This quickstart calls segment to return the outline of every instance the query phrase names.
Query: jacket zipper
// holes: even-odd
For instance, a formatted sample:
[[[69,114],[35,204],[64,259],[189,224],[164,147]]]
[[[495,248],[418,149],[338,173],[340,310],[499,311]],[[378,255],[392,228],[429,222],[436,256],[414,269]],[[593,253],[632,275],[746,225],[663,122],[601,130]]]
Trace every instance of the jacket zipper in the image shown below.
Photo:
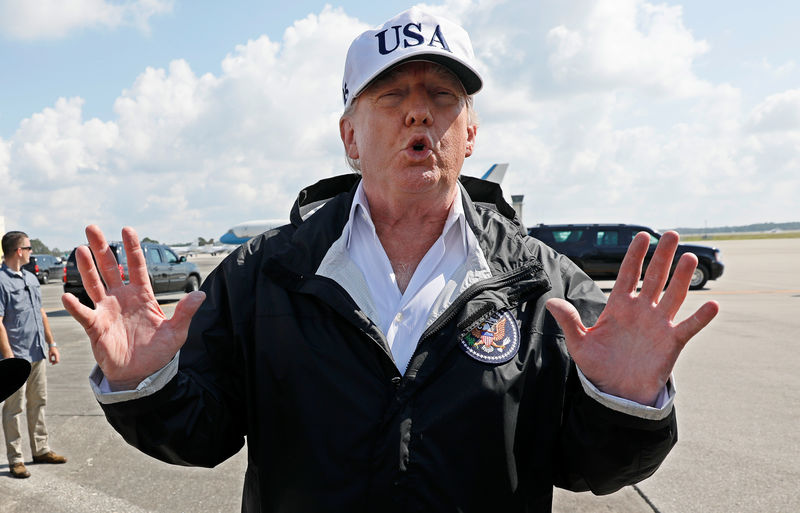
[[[533,263],[520,268],[517,270],[507,274],[498,280],[485,280],[469,287],[464,293],[459,296],[455,302],[448,307],[444,314],[437,319],[421,336],[416,348],[406,363],[406,370],[416,354],[423,341],[441,330],[456,314],[466,303],[485,290],[501,288],[521,281],[531,275],[539,268],[539,264]],[[479,310],[464,324],[471,324],[475,319],[487,315],[490,311]]]

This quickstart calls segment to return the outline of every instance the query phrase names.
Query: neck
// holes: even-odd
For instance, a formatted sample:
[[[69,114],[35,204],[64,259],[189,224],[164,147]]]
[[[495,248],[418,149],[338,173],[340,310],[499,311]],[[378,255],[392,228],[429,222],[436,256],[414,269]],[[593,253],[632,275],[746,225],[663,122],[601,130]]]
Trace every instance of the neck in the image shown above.
[[[4,258],[3,260],[7,267],[12,270],[16,272],[19,272],[22,266],[18,259],[6,259]]]
[[[455,197],[455,190],[452,196],[438,204],[422,203],[399,205],[374,208],[370,200],[370,213],[377,235],[392,266],[399,289],[404,292],[419,263],[431,247],[441,235]]]

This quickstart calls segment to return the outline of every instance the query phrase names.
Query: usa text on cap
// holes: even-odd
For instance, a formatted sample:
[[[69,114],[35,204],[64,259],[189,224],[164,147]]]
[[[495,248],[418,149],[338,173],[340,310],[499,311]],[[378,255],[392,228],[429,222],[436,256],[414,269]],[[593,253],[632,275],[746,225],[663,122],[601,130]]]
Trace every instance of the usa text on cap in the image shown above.
[[[412,60],[425,60],[435,62],[448,67],[460,80],[467,94],[474,94],[482,88],[482,80],[474,65],[474,52],[467,32],[461,27],[448,19],[432,15],[414,7],[397,15],[378,28],[366,31],[360,35],[352,42],[347,54],[342,89],[345,108],[364,90],[369,83],[384,71],[402,62]]]

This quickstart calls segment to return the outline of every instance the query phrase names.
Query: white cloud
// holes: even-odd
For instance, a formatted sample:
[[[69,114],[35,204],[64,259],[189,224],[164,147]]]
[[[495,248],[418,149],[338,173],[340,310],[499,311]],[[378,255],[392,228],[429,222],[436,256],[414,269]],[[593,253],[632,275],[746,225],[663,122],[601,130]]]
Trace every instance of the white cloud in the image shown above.
[[[74,31],[86,28],[115,28],[126,25],[134,26],[145,32],[149,31],[148,20],[153,16],[172,11],[173,0],[138,0],[122,3],[105,0],[0,0],[0,33],[12,38],[25,40],[46,39],[58,39]]]
[[[792,131],[800,134],[800,89],[795,89],[776,94],[768,97],[754,109],[750,118],[750,128],[756,132],[781,132]]]
[[[64,182],[75,180],[83,172],[98,171],[105,159],[106,151],[117,142],[117,127],[112,123],[104,123],[96,119],[83,122],[82,111],[83,100],[79,98],[65,99],[61,97],[53,108],[47,108],[22,122],[12,141],[13,145],[11,151],[15,171],[25,182],[42,190],[50,190],[61,186]]]
[[[696,76],[691,69],[694,59],[708,50],[708,44],[696,39],[684,25],[681,6],[654,5],[640,0],[608,0],[595,3],[580,24],[573,28],[563,25],[556,26],[547,33],[547,42],[551,49],[548,64],[559,86],[578,90],[595,88],[600,89],[630,88],[648,90],[660,95],[691,96],[707,92],[710,85]]]
[[[9,169],[10,159],[10,141],[6,141],[0,136],[0,183],[8,183],[10,180],[10,173]]]

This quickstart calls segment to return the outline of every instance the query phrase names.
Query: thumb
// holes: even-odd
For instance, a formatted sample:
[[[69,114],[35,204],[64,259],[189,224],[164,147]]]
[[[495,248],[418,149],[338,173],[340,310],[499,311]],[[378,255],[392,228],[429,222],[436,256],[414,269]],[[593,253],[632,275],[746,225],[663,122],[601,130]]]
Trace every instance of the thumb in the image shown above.
[[[183,334],[183,339],[185,339],[192,318],[199,309],[206,297],[205,293],[201,291],[195,291],[188,294],[181,299],[176,306],[175,311],[169,322],[172,329],[176,332]]]
[[[583,337],[586,331],[579,314],[576,308],[566,300],[558,298],[552,298],[547,301],[545,305],[548,311],[552,314],[556,321],[563,331],[567,341],[579,340]]]

